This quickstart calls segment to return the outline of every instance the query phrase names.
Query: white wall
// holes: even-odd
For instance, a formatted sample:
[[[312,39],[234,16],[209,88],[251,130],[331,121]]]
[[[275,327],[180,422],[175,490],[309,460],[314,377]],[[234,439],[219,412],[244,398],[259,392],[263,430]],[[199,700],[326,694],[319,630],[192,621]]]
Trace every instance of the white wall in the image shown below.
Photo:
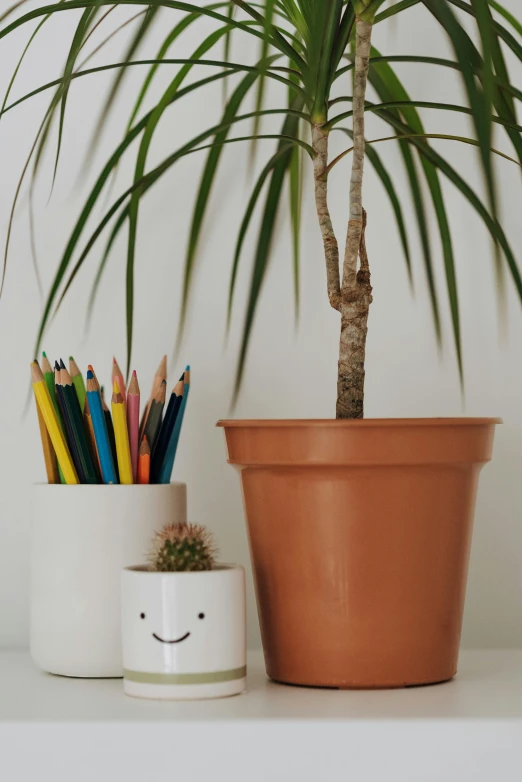
[[[372,171],[368,169],[364,198],[369,214],[368,243],[374,289],[368,348],[366,412],[368,416],[496,415],[505,419],[497,434],[494,461],[483,472],[477,511],[464,634],[465,645],[509,647],[522,644],[522,526],[518,518],[522,501],[522,364],[520,307],[510,286],[503,335],[497,326],[491,246],[487,234],[452,185],[445,186],[458,264],[466,374],[466,397],[461,401],[446,305],[444,309],[446,348],[438,355],[412,212],[407,215],[413,239],[416,292],[411,296],[389,203]],[[216,420],[227,415],[255,233],[251,233],[244,254],[231,340],[225,347],[224,320],[234,235],[247,195],[246,149],[234,145],[226,150],[200,250],[188,331],[175,372],[188,360],[193,366],[193,387],[175,477],[189,483],[191,518],[212,526],[219,538],[224,559],[248,562],[238,478],[226,464],[222,432],[213,428]],[[235,415],[239,417],[331,417],[334,413],[338,317],[327,305],[320,241],[308,182],[304,211],[300,328],[295,329],[288,224],[282,210],[278,238],[257,315],[243,391]],[[34,410],[23,420],[23,401],[41,304],[30,257],[26,194],[15,221],[5,290],[0,306],[0,360],[4,369],[0,391],[0,647],[27,644],[30,484],[44,477]],[[191,204],[201,164],[194,156],[182,162],[150,195],[142,210],[136,276],[136,343],[133,360],[145,393],[162,352],[172,353],[179,310],[181,272]],[[78,80],[71,89],[62,159],[52,200],[48,205],[51,159],[40,179],[35,202],[39,266],[46,291],[87,187],[122,132],[139,75],[135,70],[115,111],[95,164],[79,185],[77,175],[99,101],[108,82],[106,75]],[[72,353],[83,366],[92,361],[99,375],[107,378],[113,352],[124,362],[124,242],[119,242],[109,265],[90,334],[84,337],[83,322],[87,292],[100,252],[96,250],[47,334],[44,347],[52,357]],[[26,103],[0,121],[0,233],[3,241],[10,204],[20,172],[50,93]],[[60,73],[77,14],[66,13],[44,26],[22,69],[12,95],[18,96]],[[211,87],[203,99],[191,99],[166,114],[150,159],[157,161],[219,115],[221,90]],[[417,7],[376,32],[376,45],[390,52],[444,53],[446,43],[427,26],[428,14]],[[452,101],[461,90],[455,76],[419,67],[399,67],[415,98]],[[519,172],[509,162],[498,162],[506,227],[516,250],[522,242]],[[341,164],[331,178],[331,200],[340,235],[346,213],[348,167]],[[474,149],[436,141],[436,147],[480,185]],[[0,43],[0,89],[4,89],[28,31]],[[433,132],[468,132],[465,117],[426,113],[426,126]],[[404,183],[393,143],[379,146],[401,189]],[[179,56],[189,56],[205,23],[189,31],[178,49]],[[249,623],[251,644],[258,644],[257,620],[251,592]],[[123,46],[119,37],[107,49],[106,62],[117,61]],[[368,138],[390,135],[388,129],[370,120]],[[121,169],[116,194],[133,170],[131,158]],[[156,95],[172,70],[165,69],[155,88]],[[248,51],[245,43],[234,51],[238,60]],[[520,84],[522,75],[519,67],[512,78]],[[162,24],[155,32],[158,42],[165,28]],[[516,0],[504,3],[516,12]],[[441,266],[438,244],[434,255]],[[503,138],[497,144],[510,151]]]

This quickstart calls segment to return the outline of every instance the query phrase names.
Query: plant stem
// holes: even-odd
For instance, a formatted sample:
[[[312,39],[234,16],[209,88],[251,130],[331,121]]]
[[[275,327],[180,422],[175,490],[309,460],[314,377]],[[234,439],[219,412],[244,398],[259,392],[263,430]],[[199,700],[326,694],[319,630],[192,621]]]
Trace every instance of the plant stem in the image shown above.
[[[338,372],[337,407],[336,418],[364,418],[364,397],[365,359],[368,311],[372,300],[369,267],[366,253],[364,233],[366,218],[362,205],[362,187],[365,149],[364,126],[364,110],[371,43],[372,23],[356,18],[356,48],[353,105],[353,154],[350,187],[350,211],[343,267],[341,298],[341,330]],[[361,259],[361,265],[358,272],[357,265],[359,255]]]
[[[314,162],[314,182],[316,209],[323,240],[327,279],[327,290],[330,303],[333,308],[340,311],[341,307],[341,299],[338,244],[333,227],[327,201],[327,177],[323,176],[328,164],[328,142],[329,132],[322,129],[321,125],[312,124],[312,146],[315,153]]]

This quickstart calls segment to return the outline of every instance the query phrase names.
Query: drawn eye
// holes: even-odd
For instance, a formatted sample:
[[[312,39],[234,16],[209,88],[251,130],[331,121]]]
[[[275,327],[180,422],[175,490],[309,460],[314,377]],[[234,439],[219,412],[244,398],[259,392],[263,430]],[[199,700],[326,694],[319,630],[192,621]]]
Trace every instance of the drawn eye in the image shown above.
[[[202,620],[203,619],[205,618],[205,614],[203,613],[199,613],[198,618]]]
[[[140,616],[141,619],[145,619],[145,615],[146,617],[145,613],[141,613]]]

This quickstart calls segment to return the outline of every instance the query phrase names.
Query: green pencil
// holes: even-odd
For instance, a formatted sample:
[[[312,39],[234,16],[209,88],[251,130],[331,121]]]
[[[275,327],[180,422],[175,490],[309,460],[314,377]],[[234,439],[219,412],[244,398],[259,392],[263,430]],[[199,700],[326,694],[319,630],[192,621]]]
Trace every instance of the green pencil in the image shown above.
[[[166,396],[166,380],[163,380],[158,387],[154,396],[151,402],[144,432],[150,447],[151,454],[153,453],[155,444],[161,427],[163,410]]]
[[[81,413],[83,414],[85,407],[86,391],[84,379],[73,357],[69,356],[69,371],[77,396]]]
[[[87,484],[97,484],[98,480],[90,453],[87,439],[83,423],[83,419],[75,389],[74,388],[71,377],[67,369],[62,368],[61,372],[60,383],[63,393],[64,404],[71,428],[72,435],[75,442],[81,464],[81,470]]]
[[[41,368],[44,375],[44,379],[48,389],[62,432],[65,435],[64,425],[58,401],[56,397],[55,378],[54,372],[45,352],[42,352],[42,363]],[[64,485],[66,482],[59,464],[58,462],[60,481]]]

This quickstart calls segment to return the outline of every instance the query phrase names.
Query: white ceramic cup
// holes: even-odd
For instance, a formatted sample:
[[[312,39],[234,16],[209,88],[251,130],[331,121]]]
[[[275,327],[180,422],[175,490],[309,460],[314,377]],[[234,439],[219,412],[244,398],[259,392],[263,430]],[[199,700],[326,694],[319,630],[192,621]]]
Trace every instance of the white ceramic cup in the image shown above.
[[[244,570],[241,566],[219,565],[211,571],[166,573],[148,571],[145,565],[127,568],[122,573],[122,623],[124,678],[124,692],[130,696],[161,699],[196,699],[226,697],[244,692],[246,684],[246,607]]]
[[[121,642],[121,570],[126,566],[145,559],[156,531],[168,523],[185,523],[187,519],[185,483],[173,483],[169,485],[79,485],[75,486],[42,484],[33,487],[32,569],[30,643],[33,660],[43,670],[60,675],[80,677],[121,677],[123,673]]]

